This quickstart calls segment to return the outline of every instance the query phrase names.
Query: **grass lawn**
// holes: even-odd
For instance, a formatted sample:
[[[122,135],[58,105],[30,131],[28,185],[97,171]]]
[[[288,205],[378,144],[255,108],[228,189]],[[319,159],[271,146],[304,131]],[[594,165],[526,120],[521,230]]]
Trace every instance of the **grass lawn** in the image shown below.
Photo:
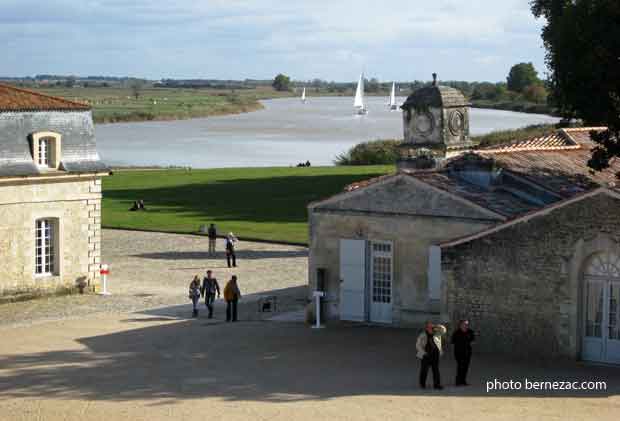
[[[38,89],[47,94],[88,103],[93,107],[93,118],[96,123],[108,123],[112,122],[185,119],[246,112],[258,110],[263,106],[257,100],[267,98],[290,95],[290,93],[280,93],[268,88],[235,90],[213,89],[157,88],[142,88],[137,99],[130,88],[76,87],[72,88],[58,87]]]
[[[238,237],[306,243],[308,239],[307,216],[306,204],[342,191],[344,185],[395,171],[393,166],[353,166],[349,167],[272,168],[247,168],[190,170],[120,170],[103,180],[103,226],[110,228],[123,228],[173,232],[197,232],[200,225],[213,222],[217,225],[219,233],[233,231]],[[147,208],[146,212],[128,212],[134,200],[143,199]]]

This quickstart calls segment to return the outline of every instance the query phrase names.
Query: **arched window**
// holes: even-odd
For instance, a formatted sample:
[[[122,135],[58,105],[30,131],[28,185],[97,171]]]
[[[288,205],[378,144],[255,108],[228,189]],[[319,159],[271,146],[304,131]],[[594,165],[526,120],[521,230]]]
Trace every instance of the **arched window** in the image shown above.
[[[602,253],[598,253],[591,258],[584,272],[584,276],[601,277],[607,279],[612,278],[616,278],[620,279],[620,256],[610,252],[606,252]]]
[[[582,339],[582,357],[587,360],[620,363],[620,255],[609,251],[603,251],[590,257],[585,266],[584,271],[584,335]]]

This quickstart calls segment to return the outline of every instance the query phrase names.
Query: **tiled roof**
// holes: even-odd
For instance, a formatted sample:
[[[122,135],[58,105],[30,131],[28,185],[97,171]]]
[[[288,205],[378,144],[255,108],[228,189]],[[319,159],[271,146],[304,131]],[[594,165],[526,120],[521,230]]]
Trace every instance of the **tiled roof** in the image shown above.
[[[509,153],[517,151],[535,151],[560,150],[579,149],[581,146],[574,141],[562,131],[554,131],[556,132],[541,136],[501,145],[495,145],[478,149],[479,151],[487,153]]]
[[[494,145],[477,149],[478,151],[486,153],[508,153],[520,151],[540,151],[580,149],[584,147],[594,146],[589,135],[591,131],[597,131],[606,130],[606,127],[588,127],[586,128],[573,128],[561,129],[549,134],[499,145]]]
[[[86,104],[68,100],[63,98],[46,95],[38,92],[23,89],[4,84],[0,84],[0,111],[42,111],[89,110],[90,106]]]
[[[395,176],[395,174],[388,174],[383,176],[375,177],[370,179],[364,180],[347,185],[344,189],[345,192],[351,192],[371,185]]]
[[[591,150],[594,145],[589,136],[591,131],[605,130],[605,127],[583,128],[563,129],[551,134],[511,143],[473,151],[469,154],[457,156],[446,161],[440,169],[408,172],[406,174],[431,186],[462,198],[508,218],[513,218],[543,207],[544,203],[525,199],[528,193],[517,195],[514,186],[493,185],[488,188],[480,187],[458,175],[459,171],[466,170],[469,165],[499,169],[539,187],[550,193],[552,198],[570,198],[600,186],[616,189],[617,178],[615,174],[620,173],[620,160],[611,161],[610,168],[600,172],[594,172],[588,167],[587,163],[591,156]],[[393,176],[372,178],[346,186],[345,191],[352,191],[372,185]]]
[[[483,149],[475,152],[480,156],[492,159],[498,166],[513,172],[554,192],[564,197],[570,197],[577,193],[590,189],[598,185],[615,188],[617,182],[616,173],[620,172],[620,162],[612,160],[610,168],[600,172],[595,172],[588,167],[587,163],[591,156],[591,150],[594,145],[590,139],[588,132],[606,129],[604,128],[585,128],[581,129],[563,129],[550,136],[545,136],[511,144],[493,149]],[[564,142],[564,146],[559,145]]]

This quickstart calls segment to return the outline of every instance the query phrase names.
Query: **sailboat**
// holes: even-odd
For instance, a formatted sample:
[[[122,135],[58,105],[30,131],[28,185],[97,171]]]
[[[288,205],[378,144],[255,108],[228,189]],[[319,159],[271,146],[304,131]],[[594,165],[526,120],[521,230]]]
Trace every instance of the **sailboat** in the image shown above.
[[[306,89],[304,86],[301,97],[301,100],[304,104],[306,101]]]
[[[395,84],[393,81],[391,92],[389,103],[389,109],[392,111],[397,110],[398,107],[396,103],[396,98],[395,93],[396,91]]]
[[[362,73],[359,78],[356,91],[354,102],[354,107],[358,115],[364,115],[368,112],[364,104],[364,74]]]

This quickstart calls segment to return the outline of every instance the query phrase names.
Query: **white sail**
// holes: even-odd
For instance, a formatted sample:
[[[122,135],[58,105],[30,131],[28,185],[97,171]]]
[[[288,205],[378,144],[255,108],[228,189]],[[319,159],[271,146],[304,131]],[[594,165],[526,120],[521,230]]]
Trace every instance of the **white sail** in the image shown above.
[[[306,100],[306,89],[304,86],[302,93],[301,99],[304,103]]]
[[[359,109],[362,110],[365,108],[364,105],[364,77],[363,73],[362,73],[359,78],[356,91],[354,102],[354,107]]]
[[[395,83],[393,83],[390,97],[389,106],[392,108],[396,107],[396,103],[395,88]]]

